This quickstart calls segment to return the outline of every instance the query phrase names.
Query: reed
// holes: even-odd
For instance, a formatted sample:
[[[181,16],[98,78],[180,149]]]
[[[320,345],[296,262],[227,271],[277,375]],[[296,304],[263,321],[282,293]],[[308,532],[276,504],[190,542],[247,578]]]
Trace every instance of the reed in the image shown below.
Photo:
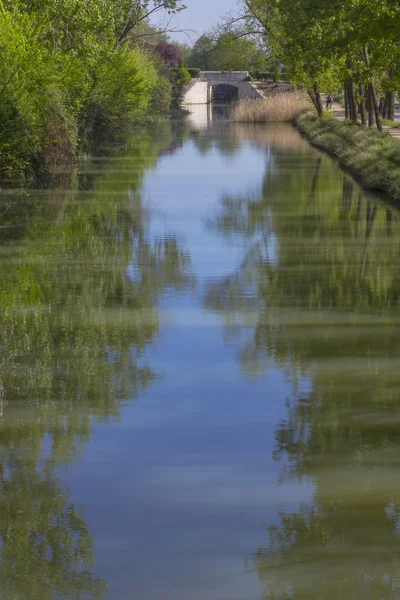
[[[241,101],[234,106],[231,117],[233,121],[238,122],[258,123],[267,122],[286,122],[291,121],[305,108],[310,106],[309,100],[302,92],[287,92],[268,96],[262,99],[250,99]]]

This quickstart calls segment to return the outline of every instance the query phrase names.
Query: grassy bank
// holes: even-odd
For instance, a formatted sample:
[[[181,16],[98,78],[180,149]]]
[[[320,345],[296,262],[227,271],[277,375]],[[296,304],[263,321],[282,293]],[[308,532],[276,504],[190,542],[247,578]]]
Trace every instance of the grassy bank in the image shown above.
[[[238,122],[256,123],[279,122],[291,122],[299,112],[310,105],[309,101],[305,95],[299,92],[287,92],[268,96],[262,99],[254,99],[244,100],[237,103],[233,109],[231,117],[233,121]]]
[[[312,143],[336,156],[342,165],[346,167],[355,175],[360,178],[363,184],[368,188],[387,192],[393,199],[400,200],[400,143],[385,132],[381,133],[372,129],[362,128],[357,125],[339,121],[333,117],[319,118],[310,111],[304,111],[295,118],[295,123],[300,131],[305,134]]]

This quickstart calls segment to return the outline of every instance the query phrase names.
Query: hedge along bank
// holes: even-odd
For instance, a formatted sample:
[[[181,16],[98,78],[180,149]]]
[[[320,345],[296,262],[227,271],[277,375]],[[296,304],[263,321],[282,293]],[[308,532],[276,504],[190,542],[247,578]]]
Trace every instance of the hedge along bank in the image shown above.
[[[301,132],[305,134],[310,141],[317,146],[331,153],[339,159],[340,163],[346,167],[355,175],[360,178],[361,182],[368,188],[387,192],[394,200],[400,200],[400,142],[392,138],[389,133],[361,127],[350,122],[342,122],[329,115],[320,118],[309,109],[300,113],[295,119],[295,123]]]

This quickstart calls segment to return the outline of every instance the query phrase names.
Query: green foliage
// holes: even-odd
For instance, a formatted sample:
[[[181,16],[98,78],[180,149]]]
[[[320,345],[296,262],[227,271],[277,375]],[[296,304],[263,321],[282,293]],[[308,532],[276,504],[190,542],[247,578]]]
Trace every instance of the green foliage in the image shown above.
[[[190,82],[191,78],[192,78],[189,72],[184,66],[182,62],[181,63],[178,68],[173,71],[173,79],[175,83],[179,86],[182,86]]]
[[[187,68],[187,70],[190,75],[192,79],[196,79],[200,77],[201,68]]]
[[[156,84],[153,88],[152,92],[152,96],[149,103],[149,110],[150,114],[156,117],[164,116],[168,114],[170,109],[172,100],[173,86],[171,82],[168,78],[161,76],[157,78]]]
[[[0,124],[0,177],[25,176],[47,170],[52,166],[73,161],[78,151],[101,139],[105,139],[126,130],[130,124],[143,118],[155,105],[156,87],[160,69],[152,58],[138,46],[120,42],[132,38],[136,25],[142,30],[141,24],[146,10],[177,10],[179,2],[175,0],[149,2],[144,0],[135,4],[136,10],[130,0],[105,0],[101,4],[96,0],[15,0],[4,0],[0,5]],[[159,106],[166,106],[168,99],[168,85],[164,81],[158,85],[161,96]]]
[[[283,76],[277,71],[262,71],[254,70],[256,71],[251,71],[250,74],[251,78],[257,81],[265,81],[270,80],[275,82],[279,80]]]
[[[132,121],[143,115],[151,100],[154,88],[157,82],[157,73],[151,61],[138,50],[127,51],[120,48],[105,56],[96,64],[96,75],[88,92],[85,106],[82,112],[82,123],[88,128],[84,136],[92,142],[109,138],[112,133],[117,133],[126,129]]]
[[[183,83],[187,83],[191,79],[197,78],[200,76],[201,70],[200,68],[186,68],[181,65],[180,67],[172,68],[170,71],[174,80],[180,79]]]
[[[262,70],[267,68],[268,60],[265,50],[258,40],[250,36],[246,38],[241,30],[236,29],[228,30],[218,28],[210,32],[203,34],[196,42],[193,48],[192,55],[187,60],[191,67],[197,67],[203,70],[227,71],[231,69],[241,71],[255,70],[256,69]]]
[[[170,71],[171,75],[172,91],[172,100],[171,107],[174,112],[179,111],[182,98],[186,86],[191,80],[191,76],[188,70],[184,67],[182,61],[179,67]]]
[[[400,60],[399,38],[400,12],[398,3],[387,0],[378,3],[373,0],[304,0],[294,2],[290,0],[245,0],[245,19],[264,33],[264,38],[274,60],[284,65],[292,82],[307,89],[319,114],[323,112],[319,91],[326,92],[346,88],[348,97],[349,118],[357,122],[357,105],[366,100],[366,87],[371,90],[375,105],[376,93],[393,91],[400,86]]]

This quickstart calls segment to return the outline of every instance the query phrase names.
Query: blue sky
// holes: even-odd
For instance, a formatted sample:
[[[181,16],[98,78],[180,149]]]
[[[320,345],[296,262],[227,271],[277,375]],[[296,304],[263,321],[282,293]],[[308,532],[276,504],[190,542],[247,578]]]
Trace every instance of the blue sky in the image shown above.
[[[233,9],[237,9],[237,0],[185,0],[184,3],[187,7],[187,9],[178,14],[174,19],[174,25],[180,29],[196,30],[194,31],[189,31],[185,34],[173,34],[170,36],[180,42],[184,42],[193,43],[201,33],[210,28],[218,22],[219,18]],[[160,16],[158,16],[158,21],[160,20]]]

